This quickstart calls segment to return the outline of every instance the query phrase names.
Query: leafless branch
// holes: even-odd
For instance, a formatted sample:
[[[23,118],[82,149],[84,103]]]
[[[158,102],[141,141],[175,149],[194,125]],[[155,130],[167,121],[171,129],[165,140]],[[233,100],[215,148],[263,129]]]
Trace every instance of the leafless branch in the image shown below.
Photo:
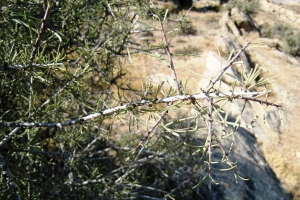
[[[278,108],[278,107],[282,107],[282,105],[278,104],[277,104],[263,100],[256,99],[253,97],[240,97],[243,99],[248,101],[252,101],[260,103],[260,104],[264,104],[268,106],[274,106]]]
[[[133,169],[134,162],[135,164],[137,160],[142,152],[144,148],[144,144],[152,137],[154,132],[153,132],[156,128],[161,122],[162,120],[168,112],[168,110],[167,110],[165,111],[164,111],[156,122],[148,132],[146,136],[142,139],[135,149],[136,150],[138,150],[138,152],[133,161],[132,161],[125,174],[118,179],[115,183],[120,184],[133,170],[132,167]]]
[[[208,133],[207,137],[208,145],[208,173],[210,178],[211,178],[211,174],[213,169],[212,170],[212,165],[211,161],[212,162],[211,158],[212,154],[212,125],[213,121],[212,116],[213,104],[213,100],[214,99],[210,98],[208,100],[208,115],[209,119],[207,124],[208,126]]]
[[[211,89],[212,89],[216,82],[220,80],[221,77],[225,72],[234,62],[240,55],[250,44],[250,42],[248,42],[243,48],[239,50],[239,51],[228,63],[220,72],[213,80],[205,91],[203,92],[208,93],[209,93]]]
[[[46,27],[46,23],[48,18],[50,14],[50,11],[52,3],[53,0],[48,0],[47,6],[43,19],[40,21],[42,21],[40,29],[40,33],[39,31],[38,36],[35,42],[33,49],[31,53],[30,59],[30,63],[33,63],[34,59],[35,59],[38,48],[42,37],[45,31]]]
[[[166,34],[164,29],[163,24],[160,18],[159,19],[160,26],[161,28],[161,32],[162,32],[165,45],[165,47],[168,57],[170,65],[170,67],[173,73],[174,79],[175,82],[177,87],[177,91],[178,95],[182,95],[179,82],[177,76],[174,66],[173,62],[172,55],[169,48],[169,44],[167,40]],[[159,118],[149,131],[148,129],[147,135],[140,141],[140,142],[135,149],[139,149],[139,151],[135,159],[137,159],[144,147],[140,148],[143,145],[153,136],[153,132],[156,128],[161,122],[168,112],[168,110],[165,110],[160,116]],[[173,102],[171,101],[167,103],[170,106]],[[128,170],[129,172],[130,168],[130,166]]]
[[[124,184],[124,186],[134,187],[139,188],[145,189],[157,192],[165,194],[168,194],[168,192],[155,188],[147,186],[140,185],[136,184]]]
[[[153,133],[153,132],[157,126],[161,123],[162,120],[168,112],[168,110],[167,110],[165,111],[164,111],[156,122],[152,127],[147,133],[147,134],[140,142],[135,149],[135,150],[139,149],[142,145],[144,145],[146,141],[148,141],[151,137],[151,133]]]
[[[178,80],[177,76],[173,62],[172,55],[169,48],[169,44],[167,40],[166,34],[164,29],[163,24],[161,20],[159,20],[160,25],[162,34],[163,34],[164,44],[165,42],[165,47],[168,57],[170,65],[170,67],[173,73],[175,83],[177,87],[177,91],[178,95],[182,95],[182,90],[181,92],[180,84]]]
[[[136,155],[134,160],[131,163],[125,173],[126,174],[124,174],[115,181],[115,184],[119,185],[120,184],[121,184],[126,177],[131,173],[135,171],[136,168],[141,166],[147,163],[151,160],[155,158],[156,156],[155,154],[147,157],[148,158],[142,158],[138,164],[137,160],[139,156],[142,151],[140,150],[138,154]],[[142,159],[142,163],[141,161]]]
[[[82,123],[86,121],[93,120],[97,118],[103,116],[107,116],[119,112],[123,111],[132,110],[138,107],[145,105],[163,103],[168,103],[177,101],[198,100],[209,98],[223,98],[238,99],[244,97],[251,97],[264,94],[266,93],[262,92],[237,92],[233,93],[229,93],[217,94],[211,93],[212,94],[201,93],[193,95],[179,95],[171,97],[168,97],[156,100],[150,101],[152,100],[143,100],[108,109],[82,117],[75,119],[63,122],[55,122],[51,123],[41,122],[0,122],[0,127],[56,127],[60,128],[64,126],[69,126]],[[42,106],[43,106],[51,100],[47,100]],[[0,146],[0,148],[2,144],[2,140]]]

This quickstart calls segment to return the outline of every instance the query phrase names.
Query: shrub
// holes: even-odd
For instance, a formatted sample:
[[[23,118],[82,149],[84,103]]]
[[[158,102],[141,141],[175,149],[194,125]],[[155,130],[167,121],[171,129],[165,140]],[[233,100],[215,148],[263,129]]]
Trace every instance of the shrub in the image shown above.
[[[260,28],[260,36],[266,38],[274,38],[274,36],[273,27],[272,27],[268,24],[264,23],[266,24],[263,24]]]
[[[284,39],[285,42],[283,47],[283,51],[293,56],[300,56],[300,32],[298,32],[294,34],[288,34]]]
[[[273,28],[273,31],[276,36],[280,38],[282,38],[286,37],[290,35],[293,35],[294,30],[293,29],[291,26],[283,24],[284,23],[276,23]]]
[[[288,25],[284,25],[283,23],[276,23],[272,29],[268,24],[267,26],[267,24],[261,27],[261,36],[263,37],[267,37],[272,38],[276,37],[284,40],[284,43],[282,49],[285,52],[293,56],[300,56],[300,32],[295,32],[293,28],[292,27]]]
[[[257,0],[229,0],[226,7],[229,11],[230,10],[235,7],[236,7],[241,11],[247,14],[255,14],[259,8],[259,1]]]
[[[172,31],[176,30],[175,34],[176,33],[179,35],[196,35],[197,33],[197,29],[194,25],[192,21],[190,20],[186,14],[187,13],[180,13],[178,14],[171,14],[168,20],[169,20],[169,22],[166,27],[166,31]]]
[[[268,84],[267,80],[258,78],[261,68],[252,69],[249,73],[244,72],[243,78],[235,77],[237,81],[227,92],[220,91],[219,79],[233,63],[237,60],[248,44],[230,57],[227,66],[198,94],[188,94],[187,83],[179,81],[173,61],[173,56],[164,26],[169,21],[162,18],[166,15],[145,1],[133,0],[115,1],[77,0],[53,1],[42,1],[7,1],[7,5],[1,5],[2,28],[0,30],[1,41],[0,50],[1,61],[0,78],[1,82],[0,97],[0,137],[1,199],[45,199],[127,199],[182,198],[190,199],[211,198],[209,186],[201,183],[205,180],[211,183],[213,170],[221,166],[233,171],[237,179],[237,164],[229,159],[231,147],[224,149],[221,143],[225,138],[234,138],[234,133],[240,126],[240,116],[250,100],[264,105],[281,106],[255,97],[269,94],[268,91],[262,92],[252,91],[257,87]],[[125,73],[125,68],[131,59],[131,54],[141,52],[162,60],[173,75],[174,87],[161,82],[154,87],[149,81],[140,87],[122,84],[120,80]],[[160,29],[164,44],[153,45],[137,43],[132,37],[133,33]],[[228,111],[223,110],[223,106],[234,104],[235,100],[244,101],[244,106],[236,120],[232,121]],[[217,133],[212,127],[217,124],[222,126],[222,132]],[[218,147],[218,157],[214,160],[211,153]],[[194,111],[186,113],[186,107],[190,107]],[[183,51],[198,51],[188,48]],[[179,26],[185,22],[178,20]]]

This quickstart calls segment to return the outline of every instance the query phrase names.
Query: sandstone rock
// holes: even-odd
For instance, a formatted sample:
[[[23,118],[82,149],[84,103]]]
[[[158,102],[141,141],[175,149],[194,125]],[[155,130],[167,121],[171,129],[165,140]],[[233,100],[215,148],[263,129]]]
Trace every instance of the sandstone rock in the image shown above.
[[[227,172],[215,170],[212,172],[214,173],[213,178],[217,181],[222,181],[212,187],[212,193],[215,193],[215,199],[267,199],[286,200],[290,198],[280,186],[277,179],[269,166],[266,162],[257,144],[255,139],[250,132],[240,127],[234,135],[235,138],[233,148],[230,154],[231,162],[237,162],[237,172],[241,177],[249,179],[245,181],[238,178],[236,180],[232,171]],[[229,149],[232,141],[230,137],[229,139],[220,141],[225,149]],[[213,155],[213,159],[216,160],[222,158],[222,154],[214,152]],[[229,166],[220,165],[213,166],[216,168],[229,168]]]
[[[270,130],[272,130],[276,133],[280,134],[281,132],[281,126],[282,128],[280,118],[278,115],[278,110],[277,108],[273,108],[273,109],[266,111],[266,125],[272,129]]]
[[[220,4],[220,0],[193,0],[193,6],[197,8],[198,9],[204,8],[211,7],[219,6]]]
[[[237,37],[238,37],[242,34],[241,33],[229,16],[229,12],[227,12],[229,11],[225,12],[222,18],[219,22],[221,26],[223,29],[224,30],[229,31],[229,30]]]
[[[247,15],[243,12],[239,11],[239,9],[237,8],[233,8],[230,13],[231,18],[239,28],[241,28],[248,32],[249,31],[256,30],[254,23],[254,21]]]
[[[243,47],[239,44],[239,43],[234,35],[229,32],[223,31],[222,31],[217,42],[217,46],[219,47],[221,52],[227,56],[229,56],[232,51],[232,50],[237,51]],[[239,59],[243,62],[243,65],[239,64],[234,64],[234,69],[235,75],[239,76],[242,72],[244,70],[248,72],[249,70],[250,72],[251,67],[246,54],[245,52],[242,52]]]
[[[287,9],[281,5],[275,4],[267,0],[260,0],[260,6],[262,10],[272,13],[282,21],[296,28],[297,29],[299,29],[300,25],[300,15],[293,11],[289,9]]]
[[[226,66],[227,62],[224,58],[220,57],[219,56],[216,52],[210,51],[209,51],[206,57],[206,69],[204,73],[203,72],[203,77],[207,77],[200,81],[199,85],[204,88],[209,85],[210,78],[213,78],[218,75],[222,68],[223,68]],[[222,82],[222,87],[224,87],[224,83],[231,85],[235,80],[234,78],[230,76],[225,74],[222,78],[221,80],[223,83]],[[234,76],[234,72],[231,67],[225,72],[228,74],[230,74]],[[225,85],[226,89],[229,89],[229,87]]]
[[[261,38],[257,39],[258,42],[264,44],[262,45],[266,45],[271,48],[277,48],[275,49],[279,48],[280,44],[280,41],[277,39],[264,38]]]
[[[164,9],[168,9],[170,13],[171,12],[174,11],[181,7],[181,5],[179,1],[180,0],[164,0],[166,1],[158,0],[152,0],[152,3],[158,7],[159,8]]]

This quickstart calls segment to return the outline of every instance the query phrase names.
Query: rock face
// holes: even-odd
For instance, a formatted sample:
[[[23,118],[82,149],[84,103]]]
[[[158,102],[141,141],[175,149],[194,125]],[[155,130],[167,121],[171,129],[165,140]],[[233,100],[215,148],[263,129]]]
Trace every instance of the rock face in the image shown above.
[[[234,21],[238,28],[243,29],[248,32],[256,29],[254,22],[249,16],[242,12],[237,8],[233,8],[230,12],[231,19]]]
[[[229,15],[229,12],[225,12],[225,13],[222,18],[219,22],[221,27],[221,32],[220,30],[219,38],[217,41],[217,45],[220,49],[220,50],[224,55],[229,56],[230,54],[233,50],[235,51],[241,49],[242,47],[237,39],[241,36],[241,32]],[[245,52],[243,52],[240,57],[241,61],[243,61],[243,66],[239,65],[235,65],[235,68],[233,69],[235,73],[235,75],[239,76],[240,75],[242,71],[241,67],[244,67],[246,71],[250,71],[251,67],[249,61]],[[239,20],[240,22],[243,20]]]
[[[237,172],[241,177],[249,179],[245,181],[238,178],[236,180],[232,171],[228,171],[227,173],[222,172],[214,171],[214,179],[223,181],[218,185],[212,188],[212,192],[216,194],[216,199],[265,199],[284,200],[289,199],[289,197],[284,190],[280,187],[279,182],[269,166],[266,162],[258,146],[255,138],[245,129],[241,128],[234,134],[235,141],[231,155],[230,153],[233,163],[234,161],[238,162],[238,168]],[[224,141],[224,145],[229,149],[231,140],[226,140],[228,141]],[[219,158],[223,156],[219,154],[220,155],[214,155],[215,158]]]
[[[282,200],[289,199],[288,194],[284,191],[269,165],[266,161],[262,153],[255,137],[259,138],[259,141],[270,142],[272,137],[272,136],[265,134],[256,135],[255,133],[262,133],[265,131],[259,123],[249,130],[240,127],[234,134],[234,142],[232,137],[229,137],[220,141],[225,151],[229,150],[233,144],[230,156],[231,162],[237,162],[237,174],[242,177],[248,179],[246,181],[234,176],[232,169],[227,172],[214,170],[212,174],[214,180],[220,184],[212,184],[211,191],[213,198],[217,200],[222,199],[267,199]],[[213,51],[210,51],[202,56],[206,58],[206,68],[203,74],[205,78],[200,81],[198,85],[205,87],[210,83],[208,78],[215,77],[226,64],[226,60]],[[255,117],[255,111],[258,106],[253,103],[249,103],[245,108],[240,121],[245,124],[249,124]],[[245,101],[237,100],[230,106],[223,108],[232,114],[228,115],[229,122],[235,122],[240,113],[233,113],[228,109],[235,110],[233,109],[240,110],[243,108]],[[272,110],[267,111],[267,125],[276,132],[280,131],[280,127],[279,125],[276,111]],[[230,76],[223,76],[221,84],[220,82],[221,91],[229,91],[233,80]],[[220,160],[223,156],[222,152],[215,148],[212,155],[213,160]],[[224,43],[230,47],[235,46],[231,44],[238,42],[235,40],[230,41],[229,38],[234,39],[235,37],[228,32],[226,38],[228,41]],[[220,131],[222,128],[216,122],[213,126],[215,135],[221,135]],[[218,164],[212,166],[216,169],[230,168],[230,165]],[[229,68],[227,73],[235,75],[236,71],[236,68]],[[226,36],[224,31],[222,31],[223,36]]]
[[[210,78],[214,78],[221,68],[227,64],[228,57],[233,50],[238,50],[248,42],[253,42],[239,58],[245,63],[242,69],[240,65],[234,65],[227,73],[238,76],[243,68],[248,73],[255,65],[264,66],[261,77],[269,78],[280,75],[274,82],[267,85],[267,89],[273,91],[269,97],[271,102],[280,103],[283,98],[284,111],[275,107],[263,107],[257,103],[247,105],[241,117],[241,123],[249,123],[258,116],[253,128],[247,129],[239,128],[235,134],[235,141],[230,156],[233,162],[238,161],[238,174],[250,180],[246,181],[239,180],[236,185],[232,170],[227,173],[215,171],[213,172],[216,181],[220,181],[219,185],[212,185],[211,191],[214,195],[214,199],[300,199],[300,133],[299,119],[300,113],[299,93],[300,77],[300,65],[299,60],[281,51],[282,39],[261,38],[256,28],[256,23],[262,24],[270,21],[270,25],[279,21],[288,23],[297,30],[300,26],[300,16],[280,5],[273,4],[266,0],[260,0],[260,9],[256,16],[247,16],[235,9],[218,13],[190,13],[196,20],[198,35],[190,36],[190,41],[181,39],[180,44],[175,41],[174,47],[183,45],[187,43],[204,50],[199,59],[188,59],[188,65],[182,62],[180,66],[187,67],[209,79],[200,79],[192,74],[188,80],[195,79],[195,84],[190,88],[206,88]],[[233,80],[229,77],[223,78],[220,84],[224,90],[229,91]],[[227,150],[230,146],[231,139],[221,141]],[[229,117],[231,121],[235,121],[238,115],[231,112]],[[236,110],[241,110],[243,102],[235,102]],[[222,157],[220,153],[213,153],[215,159]],[[219,50],[221,59],[215,47],[215,43]],[[194,3],[203,3],[206,1],[194,1]],[[287,193],[294,195],[290,197]]]
[[[233,150],[230,154],[234,160],[238,162],[238,168],[239,172],[242,177],[251,178],[247,181],[240,181],[236,184],[232,184],[235,180],[232,172],[227,174],[219,173],[214,171],[216,180],[224,180],[217,186],[212,187],[212,191],[216,192],[216,199],[291,199],[287,192],[293,193],[295,199],[300,197],[297,191],[299,181],[297,181],[297,160],[293,160],[293,156],[300,152],[290,138],[295,138],[292,134],[287,132],[287,130],[299,130],[299,128],[290,128],[281,126],[282,120],[289,123],[290,120],[296,117],[295,110],[295,106],[299,108],[299,103],[296,103],[296,85],[290,86],[278,79],[276,82],[269,86],[275,96],[272,101],[280,101],[285,93],[284,86],[289,91],[290,95],[285,106],[285,111],[280,117],[278,113],[278,108],[269,109],[264,111],[264,116],[257,120],[254,127],[249,130],[241,128],[235,133],[235,141]],[[221,64],[231,51],[239,49],[249,41],[248,36],[255,37],[254,41],[265,47],[262,49],[248,48],[245,53],[241,56],[241,60],[245,63],[244,69],[249,72],[252,67],[249,63],[253,63],[266,66],[262,73],[271,76],[281,74],[294,83],[298,82],[291,73],[285,74],[287,71],[283,72],[280,70],[287,69],[290,71],[299,71],[300,67],[299,61],[291,56],[278,50],[281,43],[278,39],[258,38],[255,21],[237,10],[233,9],[229,12],[225,12],[220,22],[221,30],[217,36],[216,42],[223,58],[219,58],[218,54],[212,52],[202,55],[206,57],[206,69],[203,74],[206,77],[213,77],[217,74]],[[249,124],[255,118],[262,108],[259,104],[251,103],[244,111],[240,121]],[[291,146],[294,152],[288,153],[291,159],[290,161],[286,160],[287,154],[282,150],[289,147],[285,146]],[[230,81],[223,78],[221,85],[226,91],[230,86]],[[241,70],[236,65],[228,73],[235,75],[240,74]],[[230,140],[223,141],[227,149],[230,145]],[[236,121],[237,115],[231,115],[232,121]],[[237,106],[239,111],[243,104],[238,102]],[[207,80],[203,79],[199,84],[207,83]],[[221,154],[216,154],[214,158],[220,158]],[[282,140],[290,142],[286,145]],[[283,166],[288,166],[288,172]]]
[[[267,12],[274,14],[278,19],[298,29],[300,26],[300,21],[299,14],[291,10],[286,8],[279,4],[274,4],[267,0],[260,0],[260,8]]]

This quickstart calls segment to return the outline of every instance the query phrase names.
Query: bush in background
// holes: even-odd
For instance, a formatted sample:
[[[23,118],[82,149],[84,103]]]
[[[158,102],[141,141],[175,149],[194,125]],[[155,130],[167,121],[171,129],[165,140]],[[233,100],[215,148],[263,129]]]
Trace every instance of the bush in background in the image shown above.
[[[260,29],[260,33],[261,37],[283,39],[284,43],[281,50],[293,56],[300,56],[300,32],[296,32],[291,26],[283,24],[284,23],[276,23],[272,28],[269,24],[264,24]]]
[[[257,11],[259,7],[259,1],[257,0],[229,0],[226,7],[229,11],[230,10],[235,7],[236,7],[241,11],[247,14],[255,14]]]

